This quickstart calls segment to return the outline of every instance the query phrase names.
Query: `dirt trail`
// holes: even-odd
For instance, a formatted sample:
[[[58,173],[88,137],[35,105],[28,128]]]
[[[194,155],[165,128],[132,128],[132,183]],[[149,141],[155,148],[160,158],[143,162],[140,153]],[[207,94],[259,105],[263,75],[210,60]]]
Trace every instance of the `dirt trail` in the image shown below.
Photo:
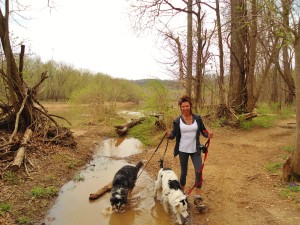
[[[270,128],[255,128],[249,131],[228,129],[223,128],[214,130],[214,138],[212,139],[204,169],[203,197],[208,209],[207,214],[199,214],[193,205],[190,210],[191,214],[191,224],[204,225],[256,225],[263,224],[280,225],[284,224],[295,225],[300,225],[300,212],[299,207],[293,202],[285,198],[280,197],[279,192],[284,185],[280,180],[280,175],[267,172],[265,166],[270,163],[279,162],[284,162],[284,158],[288,153],[281,148],[293,145],[295,138],[295,129],[289,129],[281,127],[288,123],[295,122],[295,119],[282,121]],[[178,158],[173,158],[172,151],[174,144],[173,140],[169,145],[165,160],[166,165],[173,168],[179,175],[179,165]],[[146,170],[155,178],[159,167],[157,162],[161,156],[163,150],[159,150],[148,165]],[[147,160],[153,153],[153,149],[142,154],[134,156],[132,160],[142,159]],[[192,186],[193,178],[193,167],[190,161],[189,166],[189,174],[187,186]],[[201,142],[205,141],[203,137]]]

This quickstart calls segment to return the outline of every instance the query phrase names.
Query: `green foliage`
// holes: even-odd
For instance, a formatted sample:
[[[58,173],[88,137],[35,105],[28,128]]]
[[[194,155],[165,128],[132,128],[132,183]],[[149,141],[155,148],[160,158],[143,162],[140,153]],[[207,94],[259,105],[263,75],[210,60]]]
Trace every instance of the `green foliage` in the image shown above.
[[[269,172],[273,173],[277,173],[279,170],[280,169],[281,169],[283,164],[279,162],[273,162],[275,163],[270,163],[265,166],[266,170]]]
[[[150,112],[161,113],[165,114],[171,108],[173,103],[170,98],[169,95],[167,87],[159,80],[152,80],[147,84],[146,89],[144,95],[144,107],[145,111]]]
[[[58,193],[59,189],[55,187],[48,187],[44,188],[40,187],[34,187],[31,191],[31,195],[36,198],[48,198],[54,196]]]
[[[291,198],[293,195],[289,189],[285,188],[284,188],[280,190],[279,195],[283,198]]]
[[[11,207],[11,205],[9,203],[5,202],[0,202],[0,215],[2,215],[7,212],[10,211]]]
[[[282,146],[282,150],[289,152],[287,153],[292,153],[294,151],[294,147],[292,146],[284,146],[283,148]]]
[[[24,217],[20,217],[17,219],[17,223],[20,224],[24,225],[28,225],[32,224],[32,220],[30,218],[23,216]]]
[[[249,130],[254,126],[254,122],[250,120],[244,120],[246,121],[242,121],[241,120],[240,125],[244,130]]]
[[[268,104],[262,103],[264,104],[260,104],[257,108],[257,113],[259,114],[272,116],[276,119],[284,119],[289,118],[295,114],[295,107],[290,105],[286,106],[282,106],[278,103],[274,103]]]
[[[293,192],[300,192],[300,186],[289,186],[288,189]]]
[[[20,183],[20,182],[16,174],[17,173],[15,173],[11,171],[7,171],[4,175],[4,180],[10,184],[11,185],[16,185]]]
[[[67,162],[67,168],[70,169],[74,169],[75,168],[75,164],[73,162],[69,162],[68,164]]]
[[[80,174],[76,174],[73,179],[76,183],[77,182],[84,181],[85,180],[84,176]]]
[[[254,127],[261,127],[266,128],[271,127],[274,123],[276,121],[280,119],[284,119],[289,118],[295,113],[293,107],[289,106],[279,110],[279,105],[274,103],[269,105],[265,104],[261,104],[257,109],[257,114],[258,112],[259,116],[254,118],[251,120],[244,120],[240,115],[240,124],[242,128],[248,130]]]
[[[139,139],[143,144],[147,146],[151,146],[155,145],[156,141],[156,139],[152,137],[156,134],[155,123],[156,119],[153,117],[149,117],[142,123],[133,127],[129,130],[129,135],[132,137]]]
[[[175,91],[169,87],[167,83],[160,80],[151,80],[146,84],[144,94],[144,99],[143,106],[142,106],[145,112],[150,114],[154,113],[159,114],[163,114],[164,118],[164,121],[167,126],[168,127],[172,126],[172,122],[174,119],[174,114],[176,117],[179,113],[177,103],[177,95],[175,95],[176,90]]]
[[[291,184],[285,187],[280,190],[279,195],[283,198],[287,198],[291,199],[296,202],[299,203],[300,201],[300,187],[299,185]]]

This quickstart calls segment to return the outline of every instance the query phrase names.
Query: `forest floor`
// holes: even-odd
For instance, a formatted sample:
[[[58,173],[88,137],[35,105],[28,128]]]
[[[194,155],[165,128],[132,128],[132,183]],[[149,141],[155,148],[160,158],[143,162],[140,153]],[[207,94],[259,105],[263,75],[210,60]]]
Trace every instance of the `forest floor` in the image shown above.
[[[203,172],[204,179],[202,196],[207,209],[207,213],[199,213],[192,203],[189,209],[191,224],[196,225],[280,225],[284,224],[291,225],[300,225],[300,193],[291,191],[288,184],[281,181],[279,172],[269,172],[265,167],[284,163],[288,155],[288,151],[295,143],[295,128],[291,128],[286,124],[295,123],[295,118],[276,122],[272,127],[266,128],[255,127],[250,130],[223,128],[210,129],[215,134],[211,142],[208,155]],[[29,173],[28,175],[23,168],[16,174],[2,172],[0,182],[0,224],[6,225],[17,224],[39,224],[54,203],[55,196],[39,198],[32,197],[32,191],[34,187],[60,187],[73,178],[92,157],[95,144],[94,140],[100,140],[112,135],[113,128],[95,125],[92,123],[73,130],[78,146],[74,149],[56,146],[33,146],[29,151],[28,156],[34,167],[28,165]],[[165,166],[173,168],[179,175],[179,165],[178,158],[173,156],[174,141],[171,141],[164,159]],[[161,149],[154,156],[145,169],[155,180],[159,168],[158,161],[163,153]],[[154,154],[154,149],[145,149],[142,153],[129,157],[127,161],[134,162],[141,160],[147,161]],[[193,167],[190,163],[187,181],[187,187],[191,187],[194,179],[193,172]],[[5,210],[5,205],[10,205],[9,209]],[[200,142],[204,142],[206,138],[202,138]]]

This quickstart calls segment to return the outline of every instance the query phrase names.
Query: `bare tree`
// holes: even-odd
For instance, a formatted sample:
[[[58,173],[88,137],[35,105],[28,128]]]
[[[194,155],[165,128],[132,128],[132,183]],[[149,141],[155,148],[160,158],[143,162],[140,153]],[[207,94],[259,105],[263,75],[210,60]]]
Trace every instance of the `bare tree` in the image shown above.
[[[19,62],[19,68],[17,65],[17,61],[12,49],[10,38],[9,24],[11,11],[10,8],[10,1],[6,0],[4,6],[4,13],[0,7],[0,35],[1,43],[5,58],[4,64],[0,71],[0,75],[8,91],[7,95],[7,104],[0,104],[0,126],[11,127],[13,131],[8,143],[5,144],[6,148],[14,144],[14,140],[18,131],[24,132],[29,129],[38,134],[38,133],[43,134],[46,139],[49,133],[53,141],[58,133],[60,138],[55,139],[58,144],[60,139],[67,139],[62,141],[65,143],[71,136],[69,145],[73,146],[75,142],[69,130],[61,127],[57,123],[47,111],[40,103],[37,98],[38,88],[47,77],[47,72],[43,72],[40,77],[40,79],[31,89],[24,80],[23,77],[23,66],[25,47],[22,45]]]

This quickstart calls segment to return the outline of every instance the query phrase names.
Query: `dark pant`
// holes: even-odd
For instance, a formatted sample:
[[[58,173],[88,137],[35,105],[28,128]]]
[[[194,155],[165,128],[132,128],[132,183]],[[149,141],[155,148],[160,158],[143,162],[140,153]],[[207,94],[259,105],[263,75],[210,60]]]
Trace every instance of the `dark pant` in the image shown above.
[[[202,161],[201,152],[191,153],[189,153],[179,152],[179,157],[181,169],[180,182],[181,186],[185,186],[186,184],[186,179],[188,168],[188,160],[190,155],[194,167],[195,177],[195,184],[197,184],[198,183],[197,188],[201,188],[202,184],[202,183],[199,184],[198,182],[201,180],[202,172],[199,173],[200,168],[201,170],[202,165]]]

